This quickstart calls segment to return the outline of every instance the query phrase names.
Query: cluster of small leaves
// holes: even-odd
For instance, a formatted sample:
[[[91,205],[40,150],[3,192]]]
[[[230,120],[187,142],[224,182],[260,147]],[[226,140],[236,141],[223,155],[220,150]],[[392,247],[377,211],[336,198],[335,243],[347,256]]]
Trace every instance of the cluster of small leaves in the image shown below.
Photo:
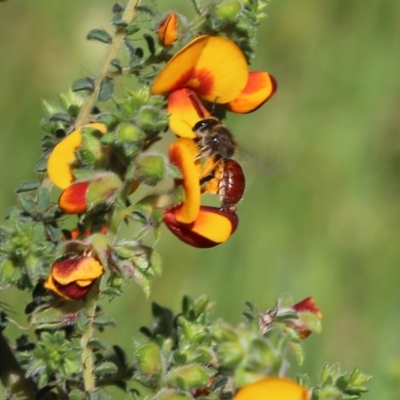
[[[192,1],[196,9],[204,18],[199,30],[211,35],[223,35],[234,41],[241,49],[249,62],[253,57],[257,43],[256,38],[256,33],[261,20],[267,16],[264,11],[267,5],[268,1],[262,0],[248,0],[244,1],[234,0],[222,0],[214,2],[210,2],[203,11],[199,1],[193,0]]]
[[[134,366],[136,372],[133,379],[141,385],[141,399],[191,399],[195,398],[210,399],[220,398],[231,399],[236,388],[267,376],[279,376],[288,366],[284,360],[286,352],[292,350],[290,344],[296,340],[292,327],[293,319],[298,318],[298,314],[293,312],[272,322],[266,332],[261,321],[262,313],[257,313],[254,305],[247,304],[251,311],[246,311],[246,321],[235,327],[222,320],[213,320],[212,315],[214,305],[205,295],[194,300],[188,297],[183,298],[182,312],[175,316],[170,310],[153,303],[153,322],[150,328],[140,329],[150,339],[145,343],[137,341],[135,345]],[[365,391],[364,383],[370,378],[356,370],[350,373],[341,373],[336,369],[325,368],[319,384],[312,389],[313,400],[332,399],[354,399],[358,397],[347,397],[350,393],[355,394]],[[311,387],[308,377],[304,376],[300,380]]]
[[[338,399],[349,400],[355,400],[360,398],[362,394],[368,391],[366,384],[371,378],[371,376],[364,374],[358,368],[350,372],[346,371],[341,371],[340,365],[336,364],[332,366],[325,365],[321,371],[320,384],[312,389],[312,400]]]

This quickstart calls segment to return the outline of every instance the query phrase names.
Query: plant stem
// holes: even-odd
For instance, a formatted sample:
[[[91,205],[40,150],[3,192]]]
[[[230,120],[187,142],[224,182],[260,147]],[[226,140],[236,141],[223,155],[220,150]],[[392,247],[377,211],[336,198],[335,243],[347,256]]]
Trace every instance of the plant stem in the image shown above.
[[[96,283],[89,293],[86,298],[86,314],[89,321],[85,327],[81,337],[82,359],[83,370],[84,386],[86,392],[94,392],[96,388],[95,381],[94,371],[93,354],[91,346],[90,347],[89,342],[93,335],[93,324],[95,316],[97,302],[99,289],[99,283]]]
[[[94,90],[87,98],[80,111],[75,124],[76,127],[80,127],[86,123],[88,119],[92,109],[97,101],[102,81],[108,74],[111,62],[116,56],[118,49],[125,37],[125,29],[118,29],[114,37],[99,71],[94,83]],[[135,13],[135,10],[140,0],[129,0],[122,17],[124,22],[130,23]]]
[[[26,379],[24,371],[17,361],[1,331],[0,333],[0,379],[5,389],[6,388],[13,399],[22,400],[34,400],[36,397],[34,388],[30,382]]]
[[[84,330],[81,338],[82,358],[84,385],[86,392],[94,392],[96,388],[94,369],[93,353],[89,342],[93,335],[93,324],[95,316],[100,281],[99,280],[86,297],[86,311],[89,321]],[[108,75],[111,62],[116,56],[118,49],[125,37],[125,29],[119,28],[115,34],[98,74],[95,80],[93,92],[88,97],[82,107],[75,123],[76,127],[79,127],[86,123],[93,107],[96,103],[100,89],[102,80]],[[129,0],[122,17],[123,21],[129,24],[132,20],[139,0]]]

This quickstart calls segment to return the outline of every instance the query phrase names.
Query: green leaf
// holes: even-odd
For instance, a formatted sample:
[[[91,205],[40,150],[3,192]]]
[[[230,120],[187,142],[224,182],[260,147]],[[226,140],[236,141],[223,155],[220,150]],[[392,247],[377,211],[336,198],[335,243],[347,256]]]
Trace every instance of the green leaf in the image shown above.
[[[24,181],[20,182],[15,190],[16,193],[19,193],[31,191],[38,189],[39,185],[40,184],[36,181]]]
[[[108,100],[112,95],[114,90],[114,83],[111,77],[105,77],[101,82],[98,97],[98,101],[100,102],[104,102]]]
[[[43,173],[47,171],[47,159],[46,157],[42,157],[39,161],[36,162],[34,169],[36,173]]]
[[[94,369],[96,374],[98,375],[111,374],[116,373],[118,370],[118,368],[116,364],[112,362],[106,361],[104,361],[97,365],[96,365]]]
[[[93,29],[87,34],[86,39],[91,40],[93,40],[108,44],[112,42],[112,38],[105,30],[101,29]]]
[[[119,73],[121,73],[123,68],[122,69],[121,61],[117,58],[113,58],[115,59],[111,60],[110,64],[115,68],[116,68]]]
[[[136,33],[140,30],[140,26],[136,24],[132,24],[128,26],[126,30],[126,35],[128,36],[132,35]]]
[[[143,36],[147,44],[150,54],[153,55],[155,54],[155,43],[154,39],[151,35],[147,34],[144,34]]]
[[[75,81],[72,83],[71,88],[74,92],[82,91],[86,91],[93,92],[94,88],[94,79],[90,77],[86,77]]]

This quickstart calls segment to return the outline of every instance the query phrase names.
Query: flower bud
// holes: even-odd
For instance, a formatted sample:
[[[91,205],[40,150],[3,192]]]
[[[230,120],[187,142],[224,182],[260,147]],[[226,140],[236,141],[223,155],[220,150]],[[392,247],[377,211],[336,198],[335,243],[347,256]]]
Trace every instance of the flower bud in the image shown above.
[[[152,376],[161,373],[163,366],[162,358],[160,352],[160,350],[156,344],[152,343],[147,343],[142,346],[137,350],[136,355],[138,362],[138,367],[140,372],[145,376]]]
[[[169,47],[173,45],[176,41],[178,37],[178,18],[176,13],[169,13],[162,21],[159,26],[158,31],[158,36],[160,44],[165,47]]]

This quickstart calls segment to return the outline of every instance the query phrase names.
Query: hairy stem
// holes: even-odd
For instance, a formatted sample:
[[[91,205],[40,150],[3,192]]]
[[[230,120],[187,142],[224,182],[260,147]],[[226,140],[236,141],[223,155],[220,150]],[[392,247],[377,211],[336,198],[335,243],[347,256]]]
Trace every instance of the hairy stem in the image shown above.
[[[93,335],[93,323],[94,321],[98,296],[98,283],[92,289],[86,298],[86,311],[89,321],[85,328],[81,338],[83,374],[85,391],[89,392],[94,392],[96,388],[94,368],[93,352],[89,342]],[[125,29],[118,29],[109,47],[106,55],[95,80],[93,92],[89,95],[81,109],[76,121],[76,126],[79,127],[86,123],[90,115],[91,111],[97,100],[102,80],[108,75],[111,62],[116,56],[118,49],[125,37]],[[127,4],[122,18],[128,25],[132,20],[139,0],[130,0]]]
[[[19,364],[14,356],[2,332],[0,332],[0,378],[2,385],[6,388],[13,399],[22,400],[34,400],[36,397],[34,388],[30,382],[26,379],[24,371]]]
[[[83,372],[84,383],[85,391],[90,392],[94,392],[96,388],[94,372],[93,352],[91,347],[89,344],[90,339],[93,337],[93,324],[95,316],[99,287],[96,283],[86,298],[86,314],[89,321],[85,327],[81,337],[82,358]]]
[[[76,127],[80,127],[86,123],[93,108],[98,98],[102,80],[107,76],[109,71],[111,62],[116,56],[118,49],[125,37],[125,29],[118,29],[114,37],[99,71],[94,83],[94,90],[87,98],[80,111],[75,123]],[[123,21],[130,23],[135,13],[135,10],[140,0],[130,0],[126,6],[123,16]]]

